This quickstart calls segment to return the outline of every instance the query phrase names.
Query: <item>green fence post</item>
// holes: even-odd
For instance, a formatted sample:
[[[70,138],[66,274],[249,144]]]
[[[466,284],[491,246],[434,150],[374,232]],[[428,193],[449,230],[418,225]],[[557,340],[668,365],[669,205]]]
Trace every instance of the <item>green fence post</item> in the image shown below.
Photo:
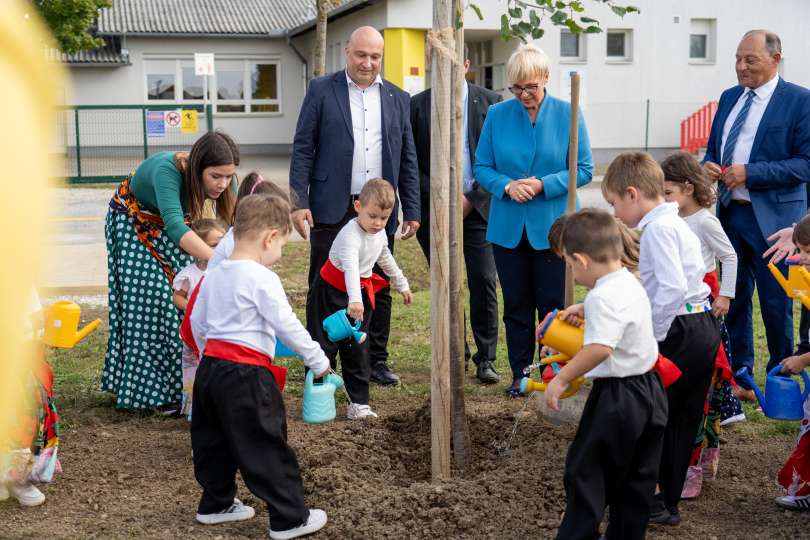
[[[77,178],[81,179],[82,174],[81,169],[81,159],[80,142],[79,119],[79,109],[75,107],[74,111],[75,133],[75,139],[76,143],[75,147],[77,166]]]
[[[212,105],[208,103],[205,107],[206,119],[207,128],[208,132],[213,131],[213,126]]]
[[[147,129],[146,112],[146,108],[144,105],[142,108],[142,118],[143,140],[143,145],[144,159],[148,158],[148,144]]]

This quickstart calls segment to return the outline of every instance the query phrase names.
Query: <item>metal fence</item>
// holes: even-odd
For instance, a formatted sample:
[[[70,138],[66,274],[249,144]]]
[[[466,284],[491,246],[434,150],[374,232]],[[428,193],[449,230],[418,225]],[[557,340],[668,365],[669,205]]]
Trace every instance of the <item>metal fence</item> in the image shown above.
[[[57,135],[54,151],[63,156],[63,170],[56,173],[72,183],[83,183],[119,181],[130,173],[143,159],[156,152],[188,150],[201,134],[214,128],[210,105],[201,105],[173,105],[85,105],[61,107],[58,114]]]

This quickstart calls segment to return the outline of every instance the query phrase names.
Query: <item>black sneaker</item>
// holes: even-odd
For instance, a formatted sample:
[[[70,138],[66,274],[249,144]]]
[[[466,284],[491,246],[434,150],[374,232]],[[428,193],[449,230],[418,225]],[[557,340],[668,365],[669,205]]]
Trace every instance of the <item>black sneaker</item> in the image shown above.
[[[499,382],[500,378],[493,366],[492,362],[488,361],[483,361],[477,364],[476,372],[476,376],[480,383],[485,384],[493,384]]]
[[[386,363],[377,363],[372,369],[370,377],[370,381],[383,386],[390,386],[398,384],[400,379],[397,375],[390,371]]]
[[[663,508],[652,512],[649,519],[649,523],[673,526],[679,525],[681,521],[679,511],[675,508],[671,509]]]

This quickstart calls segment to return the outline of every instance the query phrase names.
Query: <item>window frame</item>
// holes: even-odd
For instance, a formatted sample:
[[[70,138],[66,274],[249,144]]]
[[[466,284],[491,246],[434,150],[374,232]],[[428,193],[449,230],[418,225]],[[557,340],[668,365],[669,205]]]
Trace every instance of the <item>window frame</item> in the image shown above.
[[[497,93],[507,90],[506,69],[505,63],[501,62],[495,62],[495,45],[494,40],[485,40],[476,42],[468,43],[471,63],[475,66],[476,85],[477,84],[485,88],[486,72],[487,68],[491,69],[491,76],[493,83],[493,88],[487,88]],[[490,57],[488,62],[484,62],[485,50],[487,41],[490,45],[489,46]],[[502,87],[497,89],[494,84],[496,77],[496,73],[499,73]]]
[[[587,63],[587,41],[585,33],[574,33],[566,29],[561,29],[560,34],[559,53],[559,63],[564,64],[582,64]],[[578,52],[578,56],[563,56],[562,51],[562,43],[563,35],[567,35],[565,34],[576,36],[577,40]]]
[[[606,63],[611,64],[631,64],[633,61],[633,30],[624,28],[612,28],[605,31],[605,51]],[[619,34],[624,36],[623,44],[624,46],[624,55],[612,55],[608,54],[608,36],[612,34]]]
[[[717,52],[717,18],[690,18],[687,44],[686,51],[688,63],[692,65],[712,65],[716,64]],[[691,40],[693,36],[702,35],[706,37],[705,52],[705,57],[691,57]]]

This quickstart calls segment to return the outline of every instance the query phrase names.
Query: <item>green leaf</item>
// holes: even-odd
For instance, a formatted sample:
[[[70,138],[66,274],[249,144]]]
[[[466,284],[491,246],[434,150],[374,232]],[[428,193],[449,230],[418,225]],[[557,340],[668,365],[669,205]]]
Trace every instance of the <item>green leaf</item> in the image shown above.
[[[602,31],[601,27],[594,25],[592,25],[585,28],[584,32],[588,34],[590,34],[601,33]]]
[[[480,8],[475,4],[470,3],[469,6],[475,13],[477,16],[479,20],[483,20],[483,16]]]
[[[558,0],[557,0],[555,4],[555,8],[558,10],[561,10],[566,8],[567,7],[568,7],[566,3],[562,1]]]
[[[39,11],[52,33],[55,44],[62,52],[73,53],[81,50],[98,48],[104,46],[104,40],[91,34],[89,30],[94,24],[98,14],[98,10],[111,5],[111,0],[34,0],[33,3]]]
[[[514,7],[516,8],[511,8],[508,10],[510,17],[518,19],[522,18],[522,9],[518,7]]]
[[[568,15],[565,12],[561,11],[557,11],[551,15],[551,21],[556,25],[561,25],[566,23],[564,22],[568,19]]]
[[[532,30],[532,27],[528,22],[522,21],[518,24],[519,29],[522,34],[530,34]]]
[[[598,25],[599,21],[598,20],[588,17],[581,17],[580,20],[583,23],[597,23]]]
[[[569,19],[567,20],[566,20],[565,24],[569,29],[572,33],[581,33],[584,29],[578,25],[574,19]]]
[[[536,27],[532,29],[532,38],[535,39],[540,39],[542,38],[544,34],[544,30],[542,28]]]
[[[537,14],[535,10],[531,10],[529,13],[529,20],[532,26],[537,27],[541,26],[540,25],[540,18]]]
[[[570,7],[577,13],[581,13],[585,11],[585,8],[582,3],[578,1],[575,1],[570,3]]]
[[[640,13],[640,9],[638,7],[634,6],[626,6],[625,9],[626,13]]]
[[[626,8],[620,6],[612,5],[611,4],[611,8],[614,13],[619,16],[622,17],[626,14],[627,10]]]

